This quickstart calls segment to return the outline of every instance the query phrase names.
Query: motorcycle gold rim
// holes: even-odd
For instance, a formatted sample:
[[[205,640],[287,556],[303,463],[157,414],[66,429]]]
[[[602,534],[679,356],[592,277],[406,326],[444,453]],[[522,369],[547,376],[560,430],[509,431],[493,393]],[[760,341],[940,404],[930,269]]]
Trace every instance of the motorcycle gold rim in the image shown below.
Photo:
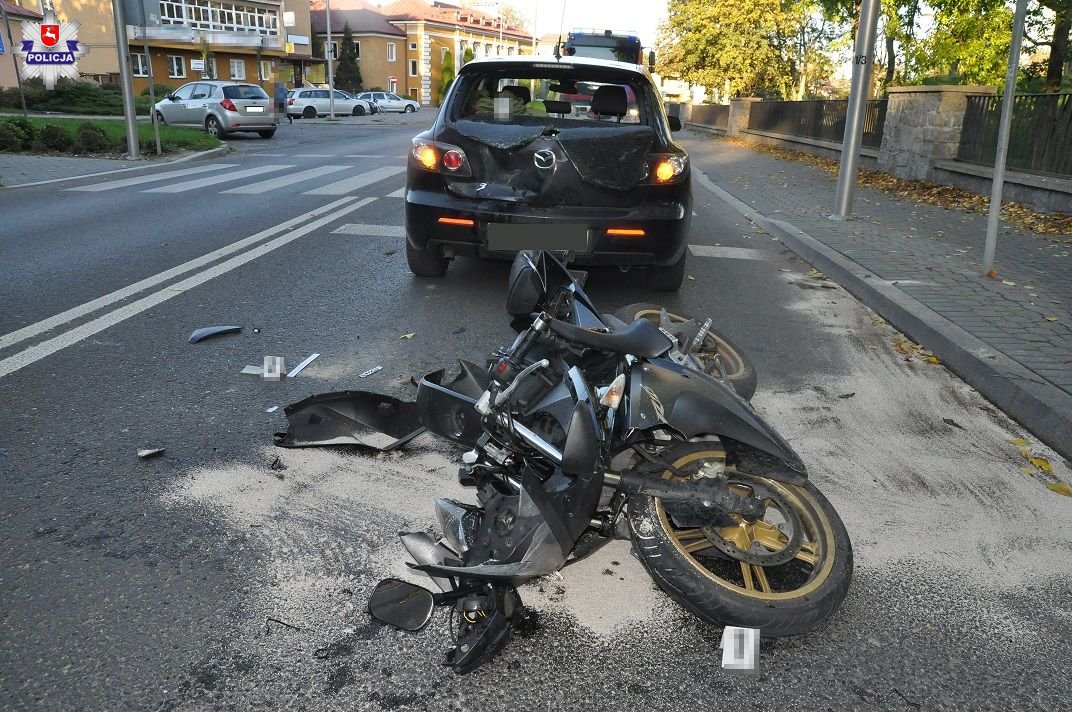
[[[699,356],[708,355],[713,353],[717,350],[721,357],[722,364],[725,370],[727,378],[734,378],[740,376],[745,368],[743,362],[736,350],[719,337],[714,331],[709,331],[705,338],[704,346],[701,350]],[[661,310],[646,309],[636,312],[634,319],[643,318],[659,326],[659,320],[661,316]],[[680,322],[689,321],[685,317],[673,313],[667,310],[667,315],[673,322]]]
[[[764,478],[755,478],[787,500],[802,524],[805,538],[800,550],[790,562],[781,566],[765,567],[734,560],[723,560],[723,566],[739,565],[740,583],[718,575],[694,555],[715,550],[715,546],[700,528],[678,529],[671,522],[660,500],[654,499],[660,523],[676,550],[700,573],[714,583],[737,594],[761,600],[790,600],[804,597],[814,592],[828,579],[835,559],[836,547],[830,523],[818,502],[806,489]],[[751,536],[752,540],[769,549],[783,540],[787,543],[789,539],[774,526],[761,520],[754,526],[725,527],[720,530],[724,538],[728,533],[740,543],[745,543],[743,536]],[[783,567],[795,566],[791,573],[800,576],[798,561],[811,567],[802,585],[783,591],[777,591],[768,574],[783,573]],[[671,464],[679,469],[700,459],[725,461],[725,450],[706,450],[686,454]],[[739,516],[734,515],[740,525],[745,524]],[[668,478],[672,476],[668,470],[662,477]]]

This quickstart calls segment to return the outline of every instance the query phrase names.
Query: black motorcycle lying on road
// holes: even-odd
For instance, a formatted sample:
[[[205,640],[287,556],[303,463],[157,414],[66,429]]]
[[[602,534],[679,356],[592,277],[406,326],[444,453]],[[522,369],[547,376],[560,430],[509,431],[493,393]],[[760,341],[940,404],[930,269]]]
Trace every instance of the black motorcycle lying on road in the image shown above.
[[[467,448],[459,474],[461,484],[475,488],[479,506],[439,498],[435,505],[444,538],[437,541],[424,531],[400,535],[417,568],[431,577],[438,593],[397,579],[382,580],[370,596],[369,609],[374,618],[411,631],[426,625],[436,605],[450,605],[455,641],[444,662],[464,674],[492,658],[508,641],[522,608],[516,586],[590,555],[613,537],[631,538],[637,556],[661,588],[687,610],[712,623],[751,627],[773,637],[807,633],[832,614],[846,595],[852,572],[851,542],[837,512],[807,478],[806,468],[788,444],[754,411],[746,399],[755,391],[755,371],[736,347],[704,324],[650,305],[634,305],[614,315],[600,315],[583,290],[581,277],[548,252],[521,252],[512,266],[507,307],[521,333],[510,347],[495,352],[486,367],[461,361],[458,377],[445,384],[440,370],[419,382],[416,411],[424,428]]]

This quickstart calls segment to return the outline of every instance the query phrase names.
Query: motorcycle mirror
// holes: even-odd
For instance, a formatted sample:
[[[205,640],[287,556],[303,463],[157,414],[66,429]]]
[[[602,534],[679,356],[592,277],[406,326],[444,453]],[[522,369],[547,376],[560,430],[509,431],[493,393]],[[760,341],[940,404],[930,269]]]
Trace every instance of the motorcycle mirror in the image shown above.
[[[369,599],[369,613],[375,619],[403,630],[416,631],[424,627],[430,620],[434,607],[433,593],[424,588],[398,579],[388,578],[378,583]]]

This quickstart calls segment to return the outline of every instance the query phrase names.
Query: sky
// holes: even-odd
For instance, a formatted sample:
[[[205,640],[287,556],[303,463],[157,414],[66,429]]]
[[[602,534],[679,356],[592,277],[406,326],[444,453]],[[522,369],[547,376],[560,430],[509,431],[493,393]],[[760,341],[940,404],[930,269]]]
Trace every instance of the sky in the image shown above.
[[[655,46],[658,25],[665,19],[667,11],[666,0],[564,0],[504,0],[504,4],[509,4],[529,18],[537,17],[537,36],[558,33],[561,27],[564,34],[574,28],[592,28],[601,30],[634,31],[639,35],[644,46]],[[495,2],[491,0],[488,5],[493,8]],[[565,12],[563,22],[563,7]]]

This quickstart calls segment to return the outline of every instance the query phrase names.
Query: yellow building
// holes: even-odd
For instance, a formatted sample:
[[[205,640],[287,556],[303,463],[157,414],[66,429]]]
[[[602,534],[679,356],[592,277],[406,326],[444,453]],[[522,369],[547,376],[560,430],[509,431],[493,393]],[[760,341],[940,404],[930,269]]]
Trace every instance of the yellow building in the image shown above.
[[[15,52],[22,37],[22,22],[40,22],[42,18],[41,13],[35,11],[34,6],[25,6],[31,3],[36,6],[36,0],[0,0],[7,17],[7,25],[0,21],[0,43],[4,48],[0,55],[0,87],[12,87],[17,86],[18,80],[12,57],[16,58],[21,66],[21,59],[16,56]],[[9,46],[10,42],[15,42],[15,47]],[[0,13],[0,20],[4,15]]]
[[[355,41],[361,45],[359,62],[364,88],[381,87],[416,100],[426,107],[438,104],[443,62],[448,51],[453,56],[455,70],[461,65],[461,58],[467,49],[472,49],[475,58],[528,54],[532,52],[533,37],[526,31],[502,22],[497,18],[474,10],[443,2],[428,3],[423,0],[400,0],[378,8],[360,0],[331,0],[333,42],[340,40],[345,22],[350,22]],[[312,16],[313,31],[323,37],[327,26],[323,0],[314,0]],[[320,83],[326,79],[318,75]]]

